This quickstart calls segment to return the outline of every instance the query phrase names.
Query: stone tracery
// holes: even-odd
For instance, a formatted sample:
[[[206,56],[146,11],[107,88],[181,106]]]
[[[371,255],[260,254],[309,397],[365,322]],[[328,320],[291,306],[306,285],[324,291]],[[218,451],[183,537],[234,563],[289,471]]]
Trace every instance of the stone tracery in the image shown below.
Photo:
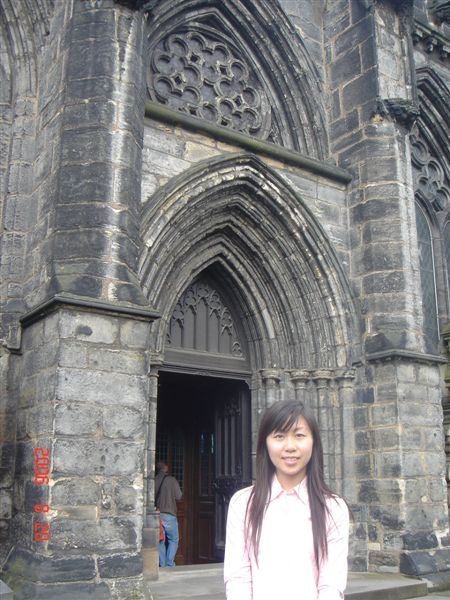
[[[212,32],[196,30],[171,33],[159,42],[152,56],[152,68],[150,92],[156,99],[172,108],[239,131],[266,139],[270,131],[270,112],[268,108],[269,103],[261,84],[226,38],[219,39]]]
[[[148,32],[148,48],[147,93],[151,101],[161,103],[169,108],[223,127],[298,151],[315,158],[324,158],[327,154],[327,139],[325,131],[324,107],[314,63],[300,38],[278,6],[270,0],[259,0],[258,4],[252,0],[167,0],[152,9]]]
[[[415,187],[416,191],[420,191],[424,199],[432,205],[436,212],[441,211],[446,208],[449,198],[449,191],[445,184],[445,174],[443,169],[438,160],[432,156],[425,142],[421,137],[418,129],[416,126],[411,135],[411,151],[414,168]]]
[[[170,321],[167,342],[167,347],[184,347],[188,346],[183,335],[185,328],[188,314],[193,315],[195,320],[195,327],[208,329],[209,337],[206,341],[205,348],[196,347],[195,350],[215,351],[239,357],[243,356],[241,345],[238,339],[233,319],[229,309],[224,304],[218,292],[207,283],[203,281],[197,281],[187,288],[174,308]],[[199,310],[201,306],[206,307],[207,311],[202,317]],[[198,336],[192,335],[193,340]]]

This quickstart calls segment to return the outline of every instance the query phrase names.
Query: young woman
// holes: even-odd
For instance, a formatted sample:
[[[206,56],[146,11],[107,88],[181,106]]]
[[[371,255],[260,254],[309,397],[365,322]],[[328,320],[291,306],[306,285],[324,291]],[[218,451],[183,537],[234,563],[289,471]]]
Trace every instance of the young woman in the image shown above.
[[[276,402],[263,415],[259,429],[256,453],[256,481],[254,486],[238,491],[231,499],[228,513],[224,568],[227,600],[341,600],[346,586],[349,525],[349,513],[346,503],[332,492],[324,482],[322,445],[316,420],[301,402],[295,401]]]

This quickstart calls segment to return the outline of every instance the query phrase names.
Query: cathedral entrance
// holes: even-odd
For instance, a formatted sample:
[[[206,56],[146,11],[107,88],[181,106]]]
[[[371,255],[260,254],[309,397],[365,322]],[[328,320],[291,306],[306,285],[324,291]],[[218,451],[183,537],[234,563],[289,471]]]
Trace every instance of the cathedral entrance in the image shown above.
[[[160,371],[159,379],[158,408],[156,451],[157,459],[167,462],[171,473],[179,482],[183,492],[183,498],[178,504],[178,515],[180,540],[176,561],[176,565],[218,562],[223,560],[225,540],[225,527],[228,502],[235,490],[250,484],[251,460],[250,403],[248,386],[241,380]]]

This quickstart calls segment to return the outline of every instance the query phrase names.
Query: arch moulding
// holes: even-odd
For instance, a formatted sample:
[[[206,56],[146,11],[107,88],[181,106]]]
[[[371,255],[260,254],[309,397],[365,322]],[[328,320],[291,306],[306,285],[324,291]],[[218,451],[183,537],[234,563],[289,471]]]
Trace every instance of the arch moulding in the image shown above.
[[[303,201],[284,179],[253,155],[238,154],[202,162],[175,178],[148,201],[141,220],[143,247],[139,270],[144,293],[162,316],[154,325],[153,349],[163,354],[167,328],[175,305],[186,287],[204,271],[225,284],[241,316],[241,327],[248,345],[252,370],[275,369],[293,370],[346,369],[353,363],[354,327],[350,316],[353,312],[349,287],[336,255],[324,231]]]

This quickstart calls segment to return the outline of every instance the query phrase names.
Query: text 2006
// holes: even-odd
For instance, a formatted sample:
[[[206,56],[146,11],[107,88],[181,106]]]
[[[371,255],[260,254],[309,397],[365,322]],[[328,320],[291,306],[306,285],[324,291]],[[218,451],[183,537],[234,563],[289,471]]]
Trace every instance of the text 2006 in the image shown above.
[[[48,485],[49,481],[50,461],[50,448],[34,448],[34,483],[40,485]],[[45,523],[37,522],[33,524],[34,538],[35,541],[48,541],[50,537],[50,523]],[[50,509],[49,504],[35,504],[33,510],[37,513],[48,513]]]

